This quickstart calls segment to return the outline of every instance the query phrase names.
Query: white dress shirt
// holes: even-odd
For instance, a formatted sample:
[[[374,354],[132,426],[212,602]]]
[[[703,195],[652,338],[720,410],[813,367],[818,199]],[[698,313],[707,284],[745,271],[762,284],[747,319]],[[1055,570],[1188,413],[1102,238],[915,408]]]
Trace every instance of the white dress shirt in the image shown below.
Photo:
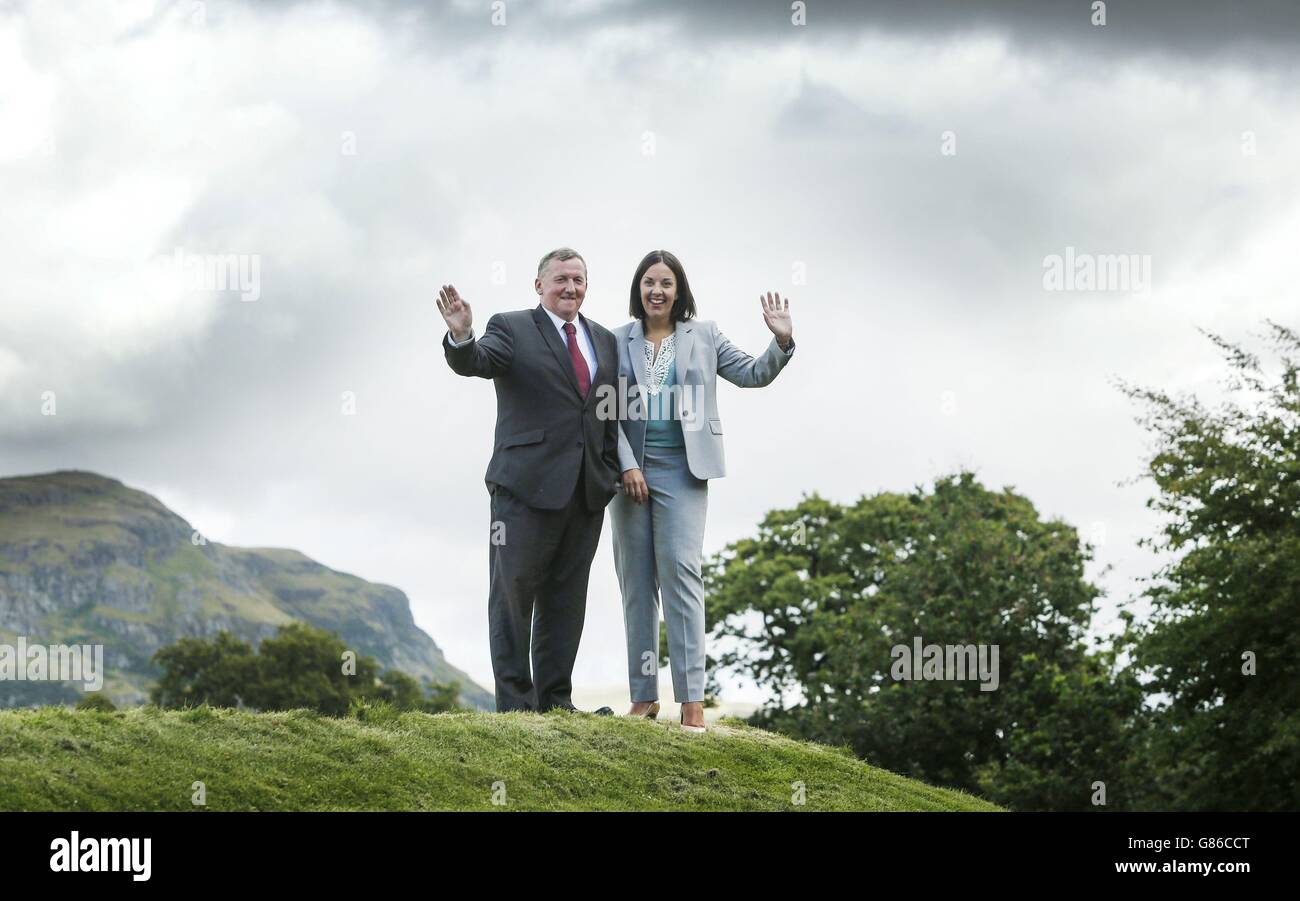
[[[597,368],[597,363],[592,342],[584,323],[575,314],[575,336],[578,340],[579,350],[588,366],[590,377],[590,382],[594,385]],[[568,336],[564,329],[566,321],[551,311],[543,305],[543,309],[555,326],[559,335],[561,342],[567,350],[568,344]],[[472,328],[470,333],[464,341],[459,342],[448,332],[447,340],[452,347],[458,347],[475,340]]]

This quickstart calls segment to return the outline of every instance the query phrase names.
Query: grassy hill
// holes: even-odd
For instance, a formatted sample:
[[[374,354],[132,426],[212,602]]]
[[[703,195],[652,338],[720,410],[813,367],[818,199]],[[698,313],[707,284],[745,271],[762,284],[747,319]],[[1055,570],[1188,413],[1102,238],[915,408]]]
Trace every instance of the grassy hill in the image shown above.
[[[147,706],[111,713],[49,707],[0,711],[0,810],[493,810],[494,783],[504,783],[505,810],[641,810],[996,811],[998,807],[961,792],[937,788],[864,764],[846,751],[792,740],[725,719],[704,736],[684,733],[673,723],[580,714],[396,713],[381,707],[358,718],[333,719],[305,710],[265,713],[203,707],[178,712]],[[206,809],[191,804],[193,782],[206,784]],[[806,804],[794,806],[795,782],[806,785]]]

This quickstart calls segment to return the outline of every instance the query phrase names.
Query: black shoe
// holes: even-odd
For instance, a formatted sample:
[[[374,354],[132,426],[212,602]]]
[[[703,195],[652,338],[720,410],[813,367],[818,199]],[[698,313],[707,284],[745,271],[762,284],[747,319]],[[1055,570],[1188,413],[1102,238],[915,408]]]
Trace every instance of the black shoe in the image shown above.
[[[572,713],[585,713],[570,704],[568,705],[555,705],[548,710],[559,710]],[[609,706],[604,706],[592,712],[592,714],[600,716],[610,716],[614,715],[614,711]]]

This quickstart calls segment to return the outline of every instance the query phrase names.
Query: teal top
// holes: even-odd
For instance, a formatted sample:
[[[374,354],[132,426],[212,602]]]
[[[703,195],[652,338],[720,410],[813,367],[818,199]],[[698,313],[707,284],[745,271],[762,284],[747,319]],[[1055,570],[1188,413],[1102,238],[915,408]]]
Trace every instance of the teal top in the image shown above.
[[[677,382],[676,359],[670,365],[661,390],[656,394],[652,395],[647,392],[644,396],[646,407],[646,422],[645,445],[649,447],[684,447],[684,439],[681,424],[679,420],[680,413],[677,402],[677,391],[673,389]]]

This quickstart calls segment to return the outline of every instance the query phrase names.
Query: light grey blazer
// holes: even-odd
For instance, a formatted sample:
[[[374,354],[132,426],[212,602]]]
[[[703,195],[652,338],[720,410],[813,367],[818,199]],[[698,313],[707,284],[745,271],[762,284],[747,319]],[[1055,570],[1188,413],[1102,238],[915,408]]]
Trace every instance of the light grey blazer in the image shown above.
[[[684,442],[690,471],[698,479],[722,478],[725,474],[722,422],[717,409],[717,376],[741,387],[763,387],[772,382],[791,358],[795,349],[793,339],[788,352],[782,351],[774,336],[763,355],[755,358],[734,346],[718,329],[715,321],[695,319],[676,323],[676,364]],[[620,471],[643,467],[646,426],[641,392],[644,379],[645,341],[641,319],[634,319],[614,330],[618,354],[618,383],[625,398],[634,395],[637,399],[628,401],[626,415],[620,417],[618,452]]]

